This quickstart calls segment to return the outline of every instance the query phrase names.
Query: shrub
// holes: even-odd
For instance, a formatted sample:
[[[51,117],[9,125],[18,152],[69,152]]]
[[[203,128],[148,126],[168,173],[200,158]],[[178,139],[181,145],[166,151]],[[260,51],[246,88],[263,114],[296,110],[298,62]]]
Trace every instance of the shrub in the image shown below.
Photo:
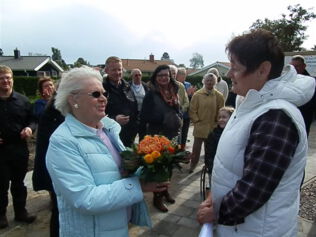
[[[27,96],[36,96],[37,92],[37,89],[38,77],[31,77],[15,76],[14,79],[14,90],[18,92]]]
[[[192,85],[192,86],[196,86],[198,89],[202,87],[202,81],[203,77],[201,76],[187,76],[186,81],[190,82]]]

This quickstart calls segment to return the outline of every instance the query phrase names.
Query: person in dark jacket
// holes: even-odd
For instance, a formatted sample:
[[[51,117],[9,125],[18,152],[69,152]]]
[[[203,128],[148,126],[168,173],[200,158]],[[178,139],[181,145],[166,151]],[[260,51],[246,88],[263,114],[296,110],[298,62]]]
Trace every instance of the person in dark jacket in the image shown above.
[[[41,98],[39,99],[34,102],[34,113],[37,120],[38,123],[39,121],[39,120],[44,111],[47,104],[50,99],[53,95],[55,91],[54,81],[49,77],[43,77],[39,79],[38,84],[38,90]]]
[[[298,107],[304,119],[307,135],[308,136],[310,131],[310,127],[314,119],[316,108],[316,88],[313,96],[312,99],[305,104],[299,107]],[[300,74],[310,76],[306,69],[306,66],[304,57],[300,55],[296,55],[292,57],[291,62],[290,64],[294,66],[298,74]]]
[[[27,172],[29,153],[27,143],[27,139],[31,137],[36,127],[35,119],[33,115],[33,111],[32,106],[27,97],[18,93],[13,90],[13,71],[8,67],[0,64],[0,150],[0,229],[8,227],[8,222],[6,214],[8,203],[8,190],[10,189],[13,201],[15,220],[26,223],[32,223],[36,218],[36,216],[30,215],[26,209],[27,189],[24,184],[24,179]]]
[[[213,167],[213,163],[215,156],[217,148],[218,143],[221,135],[230,117],[234,111],[234,107],[226,106],[219,109],[217,121],[217,127],[211,132],[209,134],[206,140],[205,145],[205,166],[207,167],[207,171],[209,175],[209,180],[211,177],[211,175]]]
[[[137,122],[137,117],[138,113],[137,108],[137,102],[134,94],[129,83],[122,78],[123,74],[122,60],[117,57],[111,56],[106,60],[105,65],[105,71],[107,75],[103,83],[103,86],[107,93],[108,104],[105,111],[108,116],[113,119],[120,124],[122,128],[120,133],[120,137],[122,141],[125,146],[131,146],[133,143],[137,134],[138,129]]]
[[[56,129],[64,120],[64,116],[55,108],[54,104],[55,98],[56,93],[48,103],[46,108],[43,113],[41,117],[38,125],[36,145],[36,150],[34,163],[34,167],[32,179],[33,183],[33,187],[34,191],[45,190],[49,191],[51,202],[50,235],[52,237],[59,237],[59,230],[58,209],[56,195],[53,188],[52,182],[46,167],[46,155],[49,143],[49,139],[52,134]]]
[[[146,134],[153,135],[163,135],[170,139],[177,139],[180,133],[182,118],[178,97],[177,95],[178,91],[178,87],[174,78],[172,78],[170,69],[168,65],[161,65],[156,68],[150,80],[149,85],[150,90],[149,91],[144,98],[140,117],[141,121],[141,126],[146,128]],[[175,201],[169,194],[168,190],[159,193],[157,192],[154,193],[153,204],[158,210],[165,212],[169,211],[163,202],[164,197],[168,203],[175,203]]]

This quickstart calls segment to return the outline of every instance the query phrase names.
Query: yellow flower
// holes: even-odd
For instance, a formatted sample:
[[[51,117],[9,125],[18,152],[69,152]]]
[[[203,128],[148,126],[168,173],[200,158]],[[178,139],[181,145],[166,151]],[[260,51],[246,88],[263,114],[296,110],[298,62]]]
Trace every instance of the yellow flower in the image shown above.
[[[154,159],[154,157],[150,154],[146,154],[144,157],[145,162],[148,164],[149,164],[153,163]]]
[[[158,151],[153,151],[151,154],[154,160],[155,159],[156,159],[161,156],[161,153]]]

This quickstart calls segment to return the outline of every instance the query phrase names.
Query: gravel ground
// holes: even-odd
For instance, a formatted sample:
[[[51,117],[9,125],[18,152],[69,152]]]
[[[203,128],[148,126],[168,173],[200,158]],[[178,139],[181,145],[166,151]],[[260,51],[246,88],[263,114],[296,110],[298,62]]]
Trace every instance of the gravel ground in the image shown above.
[[[316,179],[315,177],[305,185],[303,187],[301,191],[301,200],[299,216],[311,221],[316,221]]]

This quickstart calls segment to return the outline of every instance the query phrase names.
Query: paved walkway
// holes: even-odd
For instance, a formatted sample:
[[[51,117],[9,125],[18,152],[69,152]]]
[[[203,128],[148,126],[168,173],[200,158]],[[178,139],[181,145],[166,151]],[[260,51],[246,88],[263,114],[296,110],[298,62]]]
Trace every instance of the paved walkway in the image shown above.
[[[200,230],[200,226],[196,221],[196,211],[201,201],[199,190],[200,172],[202,165],[201,161],[193,174],[188,174],[188,167],[184,167],[183,172],[174,171],[170,192],[176,199],[176,203],[168,206],[170,212],[166,213],[158,212],[152,205],[152,194],[149,193],[145,195],[150,211],[153,223],[153,228],[151,229],[134,226],[130,226],[130,236],[134,237],[138,236],[147,237],[191,237],[198,236]],[[38,217],[34,224],[26,225],[21,225],[14,222],[13,219],[12,207],[8,208],[8,215],[10,227],[0,231],[0,237],[32,237],[48,237],[49,215],[49,198],[47,192],[36,192],[32,191],[30,179],[32,173],[28,173],[26,180],[29,190],[28,209],[32,212],[37,213]],[[306,169],[305,184],[316,178],[316,121],[312,126],[309,142],[310,147]],[[298,217],[299,227],[299,232],[298,237],[316,237],[316,223]],[[190,141],[188,145],[188,151],[192,146],[193,138],[189,137]]]

